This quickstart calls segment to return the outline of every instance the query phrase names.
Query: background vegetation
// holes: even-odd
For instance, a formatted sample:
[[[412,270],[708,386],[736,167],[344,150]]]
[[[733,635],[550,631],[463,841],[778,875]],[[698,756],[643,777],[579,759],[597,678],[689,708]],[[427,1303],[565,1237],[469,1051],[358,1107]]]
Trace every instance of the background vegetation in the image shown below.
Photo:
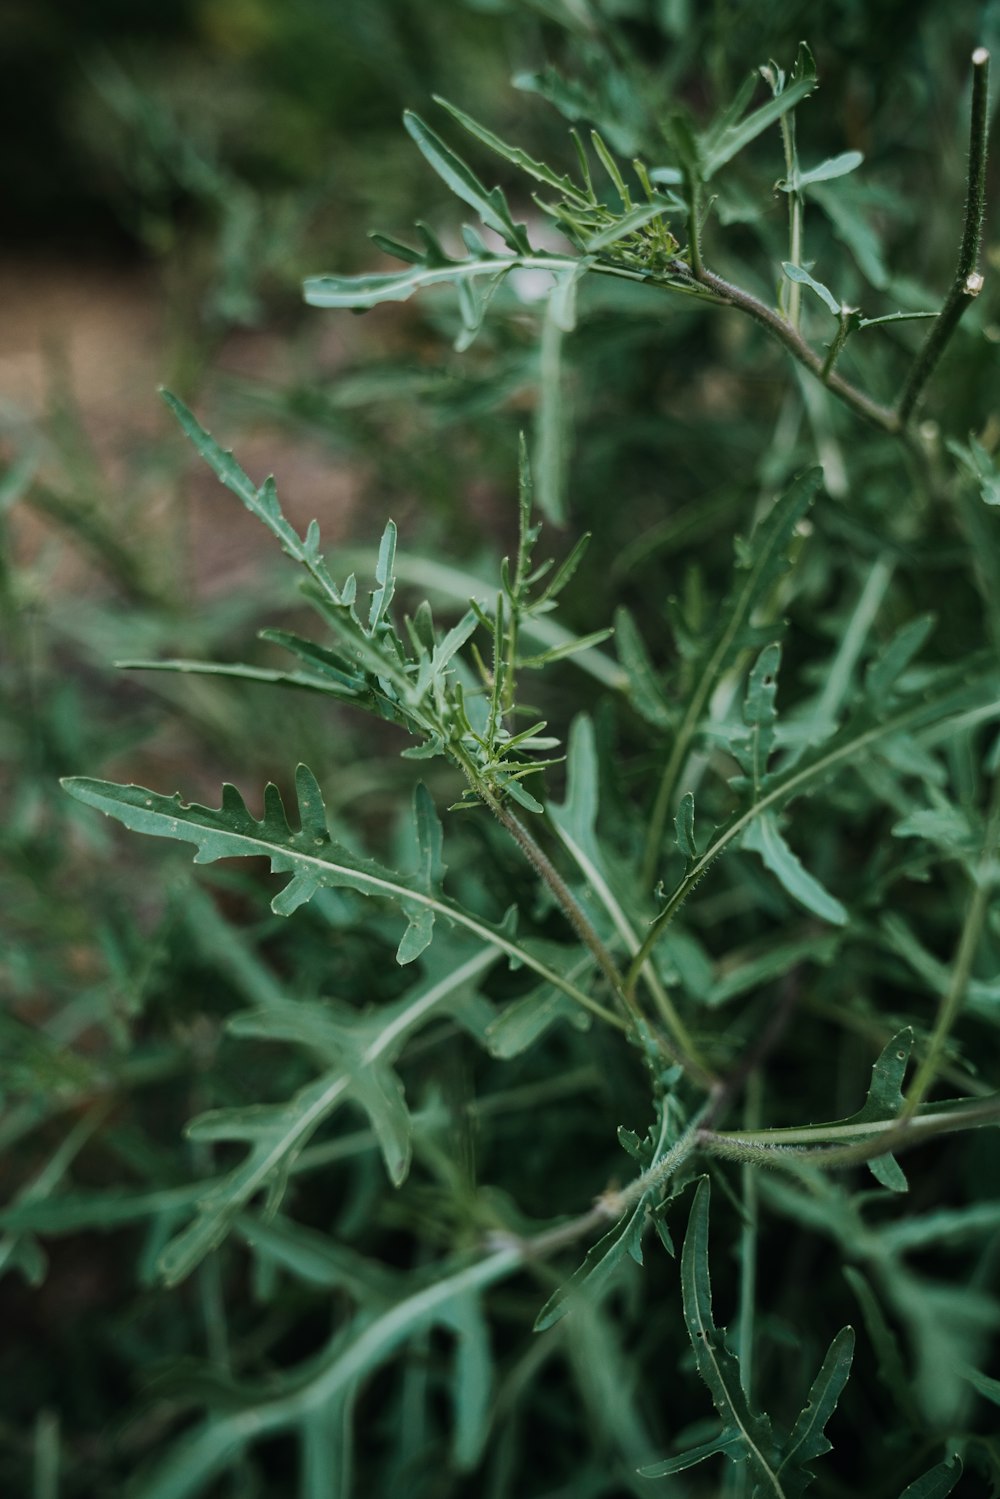
[[[998,1165],[992,1129],[944,1134],[901,1158],[911,1189],[866,1169],[766,1171],[719,1148],[684,1165],[660,1240],[619,1235],[569,1314],[533,1335],[534,1320],[608,1226],[588,1204],[650,1166],[695,1115],[698,1089],[675,1072],[442,922],[415,970],[395,964],[399,916],[351,888],[325,889],[286,921],[265,866],[228,861],[193,871],[185,849],[130,837],[62,793],[60,776],[101,776],[216,805],[220,781],[235,780],[256,816],[269,779],[294,809],[297,761],[317,772],[335,836],[354,854],[413,867],[412,786],[422,778],[444,820],[449,899],[493,924],[515,903],[528,952],[602,1006],[609,996],[505,829],[484,811],[447,813],[465,786],[453,764],[399,759],[400,731],[322,696],[255,681],[115,671],[120,658],[248,661],[263,673],[290,668],[255,631],[305,628],[293,570],[163,418],[150,379],[109,426],[94,422],[67,330],[45,351],[42,399],[9,381],[0,410],[2,864],[3,1316],[0,1481],[37,1499],[105,1494],[529,1496],[772,1492],[742,1447],[673,1478],[637,1474],[720,1435],[712,1403],[742,1397],[788,1432],[830,1347],[816,1399],[835,1449],[816,1466],[815,1493],[1000,1493],[996,1420]],[[996,254],[986,221],[983,292],[958,328],[918,413],[919,451],[858,420],[746,317],[608,275],[585,278],[572,333],[546,323],[544,284],[509,280],[467,349],[453,293],[380,306],[362,320],[303,307],[302,277],[390,268],[364,234],[427,220],[454,256],[468,215],[399,124],[405,107],[431,122],[554,248],[527,179],[430,102],[436,92],[560,174],[579,170],[567,126],[598,127],[615,160],[676,168],[678,108],[703,127],[768,58],[789,73],[805,36],[822,85],[795,115],[804,165],[862,152],[863,167],[811,188],[804,264],[866,317],[937,309],[953,277],[965,186],[971,49],[998,43],[1000,5],[686,3],[682,0],[284,0],[193,0],[167,7],[13,5],[4,29],[12,277],[43,252],[71,279],[98,264],[153,305],[154,370],[260,481],[271,468],[299,531],[318,513],[334,579],[356,570],[365,609],[386,518],[399,526],[397,620],[428,594],[448,626],[472,593],[492,610],[500,558],[518,547],[518,434],[525,432],[544,529],[535,557],[566,557],[584,530],[594,538],[559,600],[558,623],[581,638],[617,623],[616,636],[525,679],[525,700],[573,759],[546,774],[544,844],[609,945],[616,934],[557,832],[597,840],[602,868],[638,931],[686,873],[684,824],[649,853],[649,820],[680,723],[690,722],[698,849],[729,816],[744,700],[757,651],[781,636],[781,762],[862,710],[954,699],[793,804],[780,831],[811,874],[778,876],[754,846],[727,849],[660,946],[657,972],[706,1066],[745,1085],[719,1129],[802,1126],[856,1112],[883,1046],[935,1057],[939,1092],[975,1102],[996,1090],[998,949],[994,883],[997,598]],[[399,1186],[387,1181],[380,1108],[350,1102],[226,1219],[226,1242],[165,1285],[161,1256],[276,1126],[286,1139],[288,1102],[348,1064],[426,986],[460,969],[468,982],[400,1052],[414,1164]],[[797,285],[803,330],[821,348],[838,324],[810,285],[780,279],[789,256],[786,142],[776,121],[719,173],[705,233],[707,263],[787,312]],[[731,655],[712,655],[733,585],[734,536],[765,542],[772,502],[818,463],[824,490],[776,513],[785,530]],[[881,403],[897,398],[925,328],[904,320],[854,334],[837,368]],[[684,1324],[701,1315],[704,1345],[740,1354],[740,1371],[714,1375]],[[887,1120],[904,1105],[892,1067],[868,1100]],[[521,1241],[572,1227],[515,1271]],[[236,1115],[185,1136],[188,1120],[221,1109]],[[284,1413],[253,1442],[259,1412]],[[964,1013],[944,1034],[941,1002]],[[793,1463],[781,1493],[806,1485]]]

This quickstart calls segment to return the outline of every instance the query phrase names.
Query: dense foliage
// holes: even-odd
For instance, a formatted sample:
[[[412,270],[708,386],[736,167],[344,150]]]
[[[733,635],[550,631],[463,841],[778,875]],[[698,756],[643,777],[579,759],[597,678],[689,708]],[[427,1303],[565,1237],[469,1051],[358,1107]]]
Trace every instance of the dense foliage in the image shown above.
[[[28,581],[6,566],[0,596],[12,643],[6,743],[25,763],[7,831],[11,990],[0,1136],[21,1163],[2,1217],[4,1266],[37,1286],[49,1358],[26,1358],[3,1459],[7,1483],[42,1499],[127,1488],[141,1499],[209,1495],[762,1496],[999,1494],[997,1330],[1000,756],[1000,429],[990,404],[999,336],[984,247],[990,7],[975,34],[886,5],[879,107],[863,92],[867,12],[842,4],[815,45],[696,19],[685,5],[470,5],[520,21],[548,60],[517,79],[572,130],[481,120],[466,75],[452,102],[404,117],[429,200],[413,234],[376,233],[377,270],[309,277],[309,317],[405,317],[408,343],[329,384],[230,386],[212,425],[249,410],[347,453],[375,453],[400,524],[381,514],[373,546],[340,550],[293,521],[273,479],[256,482],[176,394],[165,397],[181,433],[302,578],[296,601],[277,582],[191,618],[150,557],[92,519],[76,529],[128,598],[127,624],[51,609],[46,639],[55,681],[72,633],[85,643],[90,731],[71,681],[41,697]],[[93,664],[109,642],[176,709],[201,763]],[[155,844],[144,860],[93,808],[129,829],[194,847],[197,876]],[[32,491],[30,457],[8,469],[3,512]],[[59,1272],[63,1252],[94,1269],[90,1295]],[[484,482],[482,533],[457,509]],[[153,767],[158,790],[122,781]],[[211,791],[217,765],[241,782]]]

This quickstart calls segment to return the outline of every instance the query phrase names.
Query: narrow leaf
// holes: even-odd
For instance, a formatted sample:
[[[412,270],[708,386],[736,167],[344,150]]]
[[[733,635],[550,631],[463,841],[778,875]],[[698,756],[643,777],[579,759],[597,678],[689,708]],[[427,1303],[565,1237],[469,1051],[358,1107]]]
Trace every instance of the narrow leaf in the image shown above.
[[[783,1457],[779,1473],[786,1495],[794,1497],[805,1492],[813,1477],[806,1464],[832,1450],[832,1444],[826,1436],[824,1429],[834,1412],[851,1370],[855,1343],[854,1329],[848,1326],[842,1329],[832,1341],[819,1372],[810,1389],[806,1403],[796,1421]]]
[[[487,190],[466,163],[451,150],[441,138],[414,113],[407,111],[404,115],[404,126],[428,162],[451,190],[477,212],[485,225],[499,234],[508,246],[520,254],[531,254],[531,248],[523,227],[514,223],[504,196],[499,187]]]
[[[698,1371],[708,1388],[725,1430],[737,1432],[740,1442],[727,1450],[733,1461],[747,1461],[755,1483],[761,1485],[761,1492],[774,1497],[785,1495],[772,1456],[773,1439],[768,1418],[751,1412],[740,1382],[738,1362],[726,1351],[723,1333],[714,1325],[708,1254],[709,1203],[710,1191],[708,1179],[701,1179],[696,1190],[681,1256],[681,1275],[684,1316]]]
[[[715,1437],[674,1457],[639,1469],[640,1476],[651,1478],[668,1476],[695,1466],[713,1455],[724,1454],[737,1462],[743,1457],[743,1436],[737,1428],[730,1428],[721,1432]]]
[[[900,1495],[900,1499],[945,1499],[952,1491],[962,1475],[963,1467],[961,1460],[957,1456],[950,1461],[939,1464],[909,1485]]]
[[[694,828],[695,807],[693,793],[687,792],[682,798],[679,809],[674,821],[677,845],[681,853],[688,859],[696,859],[698,854]]]
[[[772,872],[789,895],[806,909],[823,919],[836,925],[845,925],[848,919],[848,912],[841,902],[831,895],[815,877],[806,870],[781,833],[773,816],[765,812],[752,823],[744,836],[743,847],[757,852],[765,866]]]

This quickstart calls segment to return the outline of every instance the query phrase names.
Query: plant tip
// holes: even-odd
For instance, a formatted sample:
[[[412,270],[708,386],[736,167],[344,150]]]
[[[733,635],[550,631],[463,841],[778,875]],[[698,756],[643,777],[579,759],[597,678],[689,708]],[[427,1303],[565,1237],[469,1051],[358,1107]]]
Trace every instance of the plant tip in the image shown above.
[[[985,47],[981,46],[976,48],[972,55],[971,62],[976,67],[981,67],[987,65],[990,59],[990,55],[989,50]]]

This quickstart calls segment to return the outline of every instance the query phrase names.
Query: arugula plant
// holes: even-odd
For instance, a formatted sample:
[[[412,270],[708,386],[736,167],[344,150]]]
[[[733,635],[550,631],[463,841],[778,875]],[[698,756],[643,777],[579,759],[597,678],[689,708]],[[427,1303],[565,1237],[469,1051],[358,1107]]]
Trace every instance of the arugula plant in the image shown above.
[[[47,1178],[3,1214],[10,1246],[41,1233],[149,1221],[156,1274],[170,1287],[213,1284],[216,1325],[232,1318],[249,1274],[264,1326],[170,1395],[200,1412],[135,1480],[142,1499],[173,1499],[267,1482],[267,1443],[291,1435],[303,1499],[354,1492],[798,1495],[813,1491],[922,1495],[1000,1491],[988,1357],[1000,1310],[990,1286],[1000,1232],[989,1131],[996,1126],[998,743],[995,430],[950,435],[916,418],[935,369],[981,294],[989,54],[974,52],[969,160],[960,255],[940,306],[862,314],[808,248],[814,209],[843,224],[834,186],[863,165],[855,150],[804,166],[799,111],[818,83],[804,44],[790,69],[767,63],[707,122],[676,109],[658,120],[660,157],[622,162],[613,127],[575,135],[576,165],[552,168],[449,105],[449,120],[521,175],[567,248],[545,249],[541,229],[415,114],[405,124],[422,157],[477,219],[457,251],[423,223],[416,244],[375,236],[405,269],[307,281],[312,306],[363,311],[444,285],[458,296],[460,353],[498,317],[524,318],[515,290],[528,272],[548,278],[537,330],[538,424],[517,465],[516,542],[489,586],[425,565],[437,588],[423,598],[389,520],[364,580],[325,557],[316,523],[299,534],[270,479],[258,486],[174,395],[165,399],[193,448],[298,567],[320,637],[269,628],[267,664],[158,659],[127,666],[235,678],[333,700],[331,722],[362,709],[399,745],[409,786],[395,834],[327,812],[339,772],[335,756],[265,789],[260,817],[232,785],[215,808],[156,791],[77,776],[64,782],[71,796],[136,831],[193,844],[197,863],[264,857],[280,880],[272,912],[323,925],[334,945],[364,938],[350,993],[308,993],[252,964],[252,1006],[229,1020],[233,1041],[276,1061],[264,1099],[228,1086],[186,1129],[206,1166],[200,1180],[122,1197],[66,1185],[72,1133]],[[563,354],[594,286],[608,281],[706,320],[728,308],[781,351],[790,404],[809,413],[815,460],[759,489],[724,578],[689,570],[671,604],[614,588],[613,526],[542,561],[532,473],[548,521],[569,514]],[[777,149],[787,242],[763,223],[749,287],[714,268],[714,243],[736,219],[725,183],[768,142]],[[275,1348],[265,1308],[322,1307],[322,1335],[296,1356]],[[933,553],[961,571],[961,607],[935,622]],[[884,503],[881,532],[850,508],[864,453]],[[736,1312],[731,1332],[716,1323],[709,1263]],[[321,1181],[351,1197],[334,1233]],[[937,1250],[965,1254],[957,1273],[913,1258]],[[470,1120],[479,1119],[488,1175],[470,1157]],[[767,1282],[765,1254],[784,1270],[786,1288]],[[909,348],[896,325],[925,322]],[[890,339],[868,363],[855,350]],[[772,458],[789,428],[779,412]]]

